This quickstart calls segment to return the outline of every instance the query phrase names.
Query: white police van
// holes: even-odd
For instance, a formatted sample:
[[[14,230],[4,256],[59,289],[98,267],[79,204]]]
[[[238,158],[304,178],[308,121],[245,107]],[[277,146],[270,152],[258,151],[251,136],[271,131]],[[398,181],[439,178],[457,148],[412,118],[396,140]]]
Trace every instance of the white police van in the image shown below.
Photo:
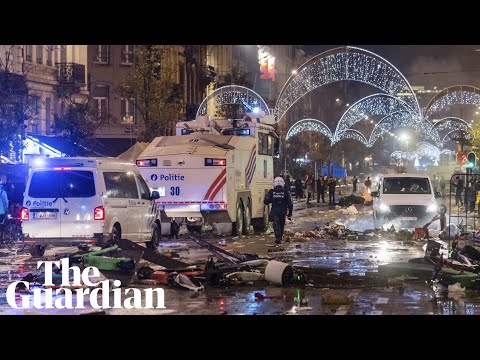
[[[416,174],[385,174],[379,176],[375,189],[371,193],[373,200],[373,214],[375,227],[380,227],[386,224],[395,223],[401,227],[411,228],[425,225],[436,213],[438,208],[436,200],[441,194],[434,194],[430,178],[426,175]]]
[[[57,246],[114,243],[122,238],[137,242],[146,242],[149,247],[156,248],[160,240],[159,216],[154,197],[134,164],[121,160],[109,158],[57,158],[47,159],[43,165],[31,169],[26,187],[21,215],[25,243],[31,245],[30,252],[33,256],[42,256],[48,244]]]

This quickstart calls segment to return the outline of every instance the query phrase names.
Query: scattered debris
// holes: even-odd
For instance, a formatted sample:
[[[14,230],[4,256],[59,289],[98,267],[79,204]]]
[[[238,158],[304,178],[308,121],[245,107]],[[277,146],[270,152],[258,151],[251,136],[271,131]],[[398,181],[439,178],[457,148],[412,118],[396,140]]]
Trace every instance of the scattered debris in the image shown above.
[[[237,282],[247,282],[260,281],[265,280],[265,275],[257,271],[243,271],[241,272],[235,272],[227,274],[225,277],[229,280]]]
[[[257,292],[254,294],[256,301],[262,301],[266,299],[279,300],[284,299],[284,296],[279,296],[281,295],[276,296],[274,295],[272,296],[264,295],[261,293]]]
[[[364,204],[365,200],[365,198],[361,196],[357,196],[357,195],[352,194],[348,196],[342,196],[339,201],[339,205],[343,207],[348,207],[352,205],[355,205]]]
[[[326,294],[322,296],[322,301],[324,304],[337,305],[347,305],[352,303],[352,298],[349,296],[340,295],[331,293],[330,294]]]
[[[448,292],[465,292],[465,288],[461,287],[461,285],[460,283],[456,283],[452,285],[449,285],[448,288]]]
[[[290,265],[286,263],[274,260],[270,260],[265,269],[265,279],[266,281],[276,285],[297,285],[305,283],[305,277],[303,273]]]

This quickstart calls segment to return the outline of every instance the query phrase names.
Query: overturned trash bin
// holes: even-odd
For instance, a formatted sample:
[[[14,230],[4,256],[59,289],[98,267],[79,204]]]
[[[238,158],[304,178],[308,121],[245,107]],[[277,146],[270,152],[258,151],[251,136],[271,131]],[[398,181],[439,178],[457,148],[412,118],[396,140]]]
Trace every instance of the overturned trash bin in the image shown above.
[[[281,285],[285,286],[292,285],[300,285],[305,283],[305,276],[301,271],[297,270],[290,265],[276,260],[270,260],[265,269],[265,280],[270,283],[277,285]]]

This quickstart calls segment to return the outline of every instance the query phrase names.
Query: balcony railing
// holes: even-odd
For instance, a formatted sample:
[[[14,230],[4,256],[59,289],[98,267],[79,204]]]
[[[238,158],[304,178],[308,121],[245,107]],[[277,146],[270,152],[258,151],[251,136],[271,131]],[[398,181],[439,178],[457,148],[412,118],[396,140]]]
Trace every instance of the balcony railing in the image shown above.
[[[212,66],[202,66],[200,69],[200,87],[204,87],[208,86],[211,82],[215,81],[215,79],[217,75],[214,67]]]
[[[85,86],[85,65],[81,64],[73,63],[57,63],[58,69],[58,81],[60,84],[67,85]]]

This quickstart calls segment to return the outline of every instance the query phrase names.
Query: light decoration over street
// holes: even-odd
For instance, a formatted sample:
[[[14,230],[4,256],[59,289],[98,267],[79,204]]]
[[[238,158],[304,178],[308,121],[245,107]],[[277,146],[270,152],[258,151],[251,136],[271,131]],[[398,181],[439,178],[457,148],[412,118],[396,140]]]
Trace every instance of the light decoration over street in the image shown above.
[[[329,50],[313,57],[297,69],[287,81],[280,93],[274,109],[270,109],[260,95],[251,89],[237,85],[229,85],[217,89],[203,100],[197,112],[197,116],[214,113],[218,106],[229,104],[238,104],[250,109],[259,108],[267,114],[273,114],[279,122],[294,104],[306,94],[324,85],[340,81],[355,81],[370,85],[381,91],[363,98],[348,107],[341,117],[333,133],[325,123],[315,119],[304,119],[297,122],[289,129],[286,140],[303,131],[316,131],[326,136],[333,144],[344,139],[354,139],[370,147],[385,135],[395,136],[394,132],[399,128],[406,127],[415,129],[424,139],[428,139],[439,147],[443,147],[451,138],[452,133],[470,131],[470,125],[463,119],[447,115],[454,105],[472,105],[480,107],[480,89],[469,85],[452,86],[435,95],[430,101],[422,114],[416,96],[406,78],[387,60],[369,51],[355,47],[346,46]],[[380,116],[381,118],[375,125],[370,135],[365,135],[351,127],[370,116]],[[433,114],[440,114],[444,117],[433,125]]]
[[[341,133],[335,138],[335,142],[337,142],[344,139],[352,139],[356,140],[360,142],[366,146],[368,145],[368,141],[364,135],[360,132],[354,129],[347,129]]]
[[[439,137],[439,146],[443,146],[447,141],[451,140],[450,135],[457,132],[468,132],[471,128],[470,124],[464,120],[460,118],[456,117],[446,117],[436,122],[432,127],[431,132],[437,134]]]
[[[421,118],[418,114],[412,112],[407,104],[402,100],[387,94],[374,94],[363,98],[355,103],[347,109],[338,122],[336,130],[334,134],[334,142],[338,142],[342,138],[341,134],[363,120],[368,116],[381,116],[385,117],[397,112],[402,111],[406,114],[404,117],[405,126],[420,126]],[[371,142],[367,141],[367,145]]]
[[[458,85],[456,86],[448,87],[434,96],[427,105],[424,112],[424,118],[431,119],[432,115],[437,112],[444,112],[450,110],[453,105],[471,105],[479,107],[480,105],[480,89],[469,85]]]
[[[285,140],[287,140],[292,137],[304,131],[313,131],[318,132],[324,135],[332,142],[333,140],[333,135],[331,131],[326,124],[319,120],[315,119],[312,119],[304,119],[296,122],[287,132]]]
[[[411,152],[397,151],[392,152],[391,158],[395,160],[409,160],[407,161],[416,160],[420,158],[428,158],[435,163],[439,162],[441,153],[450,156],[455,154],[455,151],[447,149],[442,149],[430,143],[426,142],[419,142],[416,147],[416,150]]]
[[[394,131],[399,128],[406,127],[412,127],[417,130],[420,130],[422,127],[419,121],[412,121],[412,116],[411,112],[405,111],[395,111],[385,116],[379,121],[375,125],[373,129],[369,138],[367,146],[369,147],[373,146],[378,139],[384,135],[388,135]]]
[[[205,98],[199,106],[196,115],[197,116],[207,115],[208,112],[213,113],[216,109],[217,106],[226,105],[232,105],[237,104],[246,106],[252,109],[257,107],[264,111],[267,114],[272,114],[266,103],[260,95],[254,91],[246,87],[237,85],[228,85],[223,87],[218,88]]]
[[[400,92],[404,101],[413,112],[420,113],[418,101],[410,85],[401,72],[385,59],[369,51],[359,48],[347,46],[329,50],[315,56],[300,66],[296,73],[289,78],[279,94],[276,106],[278,113],[278,121],[280,121],[289,109],[301,98],[309,92],[328,84],[339,81],[356,81],[370,85],[395,98]]]
[[[381,120],[376,124],[365,145],[370,147],[385,134],[394,136],[393,132],[397,129],[403,127],[409,127],[419,131],[423,138],[430,140],[441,148],[448,140],[451,133],[461,131],[466,131],[469,127],[465,120],[452,117],[436,126],[432,122],[432,114],[439,112],[448,112],[453,105],[474,105],[480,107],[480,89],[472,86],[462,85],[450,87],[435,95],[429,103],[422,114],[416,97],[410,84],[399,70],[385,59],[367,50],[355,47],[346,46],[329,50],[315,56],[298,68],[287,81],[280,93],[273,113],[277,116],[278,122],[282,119],[290,108],[301,98],[308,93],[324,85],[339,81],[355,81],[368,84],[382,91],[366,97],[358,101],[347,109],[341,117],[333,136],[332,144],[346,138],[354,138],[362,142],[366,135],[350,131],[346,137],[343,133],[367,116],[382,116]],[[296,127],[296,131],[318,131],[327,136],[326,127],[313,122],[306,122]],[[451,129],[447,135],[439,134],[446,129]]]

